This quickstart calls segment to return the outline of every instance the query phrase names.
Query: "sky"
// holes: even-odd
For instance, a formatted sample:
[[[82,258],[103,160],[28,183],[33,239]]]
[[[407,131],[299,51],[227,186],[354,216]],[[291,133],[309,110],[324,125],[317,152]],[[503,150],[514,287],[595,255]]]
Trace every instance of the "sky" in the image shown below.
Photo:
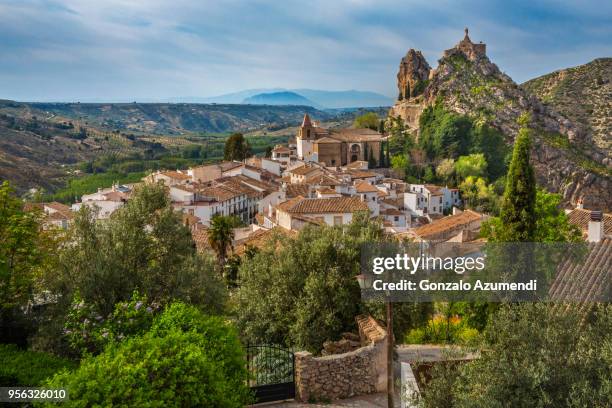
[[[476,0],[377,0],[273,0],[269,1],[153,0],[0,0],[0,98],[27,101],[146,101],[180,97],[206,97],[255,88],[305,88],[329,90],[368,90],[396,97],[396,76],[400,60],[410,47],[422,50],[430,65],[435,67],[442,51],[455,45],[463,36],[463,30],[467,25],[472,41],[485,41],[490,59],[518,83],[558,69],[582,64],[598,57],[612,57],[612,2],[599,0],[546,1]]]

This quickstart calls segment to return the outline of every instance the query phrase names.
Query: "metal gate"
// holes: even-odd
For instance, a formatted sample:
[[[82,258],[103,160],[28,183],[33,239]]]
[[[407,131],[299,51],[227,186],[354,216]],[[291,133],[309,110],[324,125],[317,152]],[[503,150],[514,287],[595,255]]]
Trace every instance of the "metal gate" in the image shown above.
[[[294,372],[295,364],[294,353],[290,350],[282,347],[270,345],[249,345],[247,348],[247,365],[250,376],[249,386],[253,390],[257,403],[291,399],[295,397],[295,391]]]

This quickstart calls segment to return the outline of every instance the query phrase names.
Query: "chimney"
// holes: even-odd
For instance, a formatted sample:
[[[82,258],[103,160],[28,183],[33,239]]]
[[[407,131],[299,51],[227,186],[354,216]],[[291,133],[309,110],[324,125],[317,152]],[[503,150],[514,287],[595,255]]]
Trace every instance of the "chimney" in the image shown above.
[[[579,198],[577,202],[577,204],[576,208],[579,209],[584,209],[584,202],[583,198]]]
[[[587,242],[600,242],[604,237],[604,230],[603,215],[602,211],[591,211],[590,216],[590,220],[588,224],[588,235]]]
[[[452,215],[454,215],[461,214],[463,211],[457,207],[453,206],[452,211]]]

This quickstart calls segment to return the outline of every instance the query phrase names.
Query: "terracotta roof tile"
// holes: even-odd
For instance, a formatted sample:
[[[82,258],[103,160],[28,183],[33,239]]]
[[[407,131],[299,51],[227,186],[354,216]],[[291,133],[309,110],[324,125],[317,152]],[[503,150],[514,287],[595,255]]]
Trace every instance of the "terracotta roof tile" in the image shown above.
[[[596,243],[588,243],[588,253],[585,258],[578,261],[569,258],[560,263],[555,277],[549,290],[549,294],[552,300],[559,302],[575,302],[583,303],[587,307],[598,301],[606,301],[610,296],[612,277],[612,239],[608,238]],[[556,307],[564,307],[560,303]]]
[[[588,230],[588,224],[590,220],[591,211],[583,209],[575,209],[568,213],[569,222],[575,225],[585,232]],[[604,233],[607,235],[612,234],[612,214],[604,213],[603,215],[604,229]]]
[[[376,187],[369,183],[364,181],[360,181],[355,183],[355,188],[357,193],[378,193],[379,191]]]
[[[359,197],[343,197],[321,198],[308,199],[301,197],[297,197],[280,204],[278,205],[279,209],[292,214],[310,214],[333,213],[350,213],[360,211],[368,211],[369,209],[366,203],[360,200]]]
[[[445,217],[438,220],[415,229],[414,233],[422,238],[425,238],[436,235],[473,222],[483,218],[484,216],[471,210],[467,210],[462,213]]]

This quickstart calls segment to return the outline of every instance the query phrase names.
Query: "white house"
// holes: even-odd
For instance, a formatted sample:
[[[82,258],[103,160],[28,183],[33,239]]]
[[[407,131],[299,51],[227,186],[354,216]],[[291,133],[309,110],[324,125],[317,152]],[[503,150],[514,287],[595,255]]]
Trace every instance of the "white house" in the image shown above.
[[[354,213],[362,211],[369,211],[368,206],[358,197],[309,198],[297,197],[286,201],[276,206],[275,211],[272,215],[274,219],[274,224],[282,227],[288,230],[295,230],[300,229],[305,225],[309,223],[322,224],[326,224],[330,226],[344,225],[352,222]]]

